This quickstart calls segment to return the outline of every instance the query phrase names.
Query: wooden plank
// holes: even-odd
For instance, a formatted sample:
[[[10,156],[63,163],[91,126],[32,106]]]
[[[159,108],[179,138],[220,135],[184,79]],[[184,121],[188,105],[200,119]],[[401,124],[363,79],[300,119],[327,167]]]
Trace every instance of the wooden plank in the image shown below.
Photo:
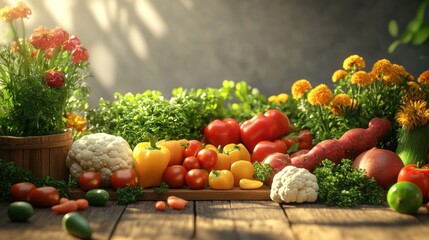
[[[36,208],[34,213],[27,222],[21,223],[11,222],[7,216],[7,203],[1,201],[0,206],[0,233],[1,239],[26,240],[30,239],[47,240],[59,239],[66,240],[76,239],[62,229],[61,222],[63,214],[58,214],[47,208]],[[110,200],[104,207],[90,207],[83,211],[79,211],[83,216],[87,218],[93,231],[93,238],[102,240],[110,238],[111,234],[123,211],[126,206],[120,206]]]
[[[123,240],[130,239],[176,239],[189,239],[193,237],[194,231],[194,202],[190,201],[187,207],[182,210],[172,210],[167,207],[167,211],[156,211],[154,207],[156,201],[140,201],[128,205],[122,216],[121,220],[116,227],[115,231],[111,239],[119,239]]]
[[[195,237],[198,239],[281,239],[294,239],[294,237],[288,221],[279,205],[271,201],[200,201],[196,203],[196,233]]]
[[[398,213],[384,206],[370,206],[372,207],[364,206],[349,209],[333,207],[327,207],[323,205],[315,204],[298,204],[294,205],[283,205],[287,216],[291,224],[292,229],[298,239],[302,240],[311,239],[373,239],[377,240],[382,239],[428,239],[429,233],[429,228],[414,216]]]
[[[235,188],[231,190],[214,190],[207,188],[202,189],[198,190],[193,190],[185,188],[181,189],[169,189],[164,193],[160,195],[154,192],[153,189],[143,189],[144,196],[138,200],[142,200],[152,201],[159,200],[166,200],[168,196],[173,195],[183,198],[190,201],[193,200],[200,200],[204,201],[209,200],[255,200],[270,201],[270,187],[263,187],[262,188],[253,190],[243,190],[239,188]],[[71,198],[74,199],[84,198],[85,192],[79,189],[75,189],[71,191]],[[109,193],[111,201],[117,199],[114,189],[106,189]]]

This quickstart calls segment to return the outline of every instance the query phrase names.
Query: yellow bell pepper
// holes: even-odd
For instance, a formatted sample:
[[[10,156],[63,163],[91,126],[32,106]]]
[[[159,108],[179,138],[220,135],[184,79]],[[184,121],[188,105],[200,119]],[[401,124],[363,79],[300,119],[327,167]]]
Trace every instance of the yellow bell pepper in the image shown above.
[[[156,146],[156,142],[150,137],[148,142],[143,142],[136,145],[133,151],[133,156],[139,185],[144,188],[155,186],[160,186],[163,180],[163,176],[164,172],[168,165],[170,160],[170,152],[168,148],[164,146]]]
[[[232,173],[228,170],[211,170],[209,174],[209,179],[208,183],[210,188],[216,190],[228,190],[233,188],[234,186],[234,178]]]
[[[231,143],[232,144],[227,144],[223,149],[223,153],[227,154],[231,156],[231,164],[239,160],[244,160],[249,161],[251,160],[251,156],[249,152],[245,146],[241,143],[237,144]]]

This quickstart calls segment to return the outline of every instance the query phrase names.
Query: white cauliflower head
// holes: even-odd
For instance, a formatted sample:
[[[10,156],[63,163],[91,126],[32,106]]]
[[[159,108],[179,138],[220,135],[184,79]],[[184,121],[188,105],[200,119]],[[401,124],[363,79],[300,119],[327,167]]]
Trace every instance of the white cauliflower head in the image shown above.
[[[302,168],[298,168],[294,166],[287,166],[284,168],[274,176],[272,185],[271,186],[270,197],[274,202],[281,203],[283,202],[288,203],[295,202],[299,203],[306,202],[313,202],[317,200],[318,192],[319,188],[316,176],[310,172],[306,169]]]
[[[122,169],[130,169],[134,167],[134,162],[132,154],[132,151],[128,142],[121,137],[103,133],[96,133],[83,136],[83,137],[73,142],[66,159],[66,165],[70,170],[71,177],[78,179],[83,172],[92,171],[99,172],[102,180],[102,186],[106,187],[110,186],[110,179],[113,172]]]

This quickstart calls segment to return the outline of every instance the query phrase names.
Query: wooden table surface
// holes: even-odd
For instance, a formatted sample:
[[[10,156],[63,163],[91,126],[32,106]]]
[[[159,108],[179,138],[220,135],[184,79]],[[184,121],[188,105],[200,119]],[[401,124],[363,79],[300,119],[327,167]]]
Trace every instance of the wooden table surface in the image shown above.
[[[155,201],[140,201],[126,205],[118,205],[116,201],[110,201],[103,207],[90,207],[80,213],[89,220],[94,233],[94,239],[220,239],[228,240],[235,239],[311,239],[328,240],[343,239],[374,239],[378,240],[387,239],[429,239],[429,214],[423,206],[416,215],[408,215],[397,213],[385,206],[361,206],[354,208],[337,208],[313,203],[288,205],[275,203],[271,201],[231,201],[190,201],[186,209],[180,211],[168,209],[164,212],[155,211],[154,206]],[[55,213],[49,209],[35,209],[35,213],[27,222],[21,223],[11,222],[6,215],[8,202],[0,202],[0,239],[15,240],[23,239],[27,240],[36,239],[63,240],[74,239],[61,228],[61,219],[63,215]]]

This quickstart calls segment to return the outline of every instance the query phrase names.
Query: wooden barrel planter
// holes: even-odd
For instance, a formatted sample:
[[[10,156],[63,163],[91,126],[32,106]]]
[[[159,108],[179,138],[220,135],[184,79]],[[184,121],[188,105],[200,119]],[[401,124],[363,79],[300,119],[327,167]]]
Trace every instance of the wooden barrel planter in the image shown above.
[[[21,167],[32,172],[36,177],[50,176],[56,179],[63,180],[67,180],[69,177],[69,171],[65,164],[66,160],[67,154],[73,142],[73,136],[71,131],[65,131],[67,132],[57,134],[49,135],[25,137],[0,136],[0,158],[8,162],[14,161]]]

